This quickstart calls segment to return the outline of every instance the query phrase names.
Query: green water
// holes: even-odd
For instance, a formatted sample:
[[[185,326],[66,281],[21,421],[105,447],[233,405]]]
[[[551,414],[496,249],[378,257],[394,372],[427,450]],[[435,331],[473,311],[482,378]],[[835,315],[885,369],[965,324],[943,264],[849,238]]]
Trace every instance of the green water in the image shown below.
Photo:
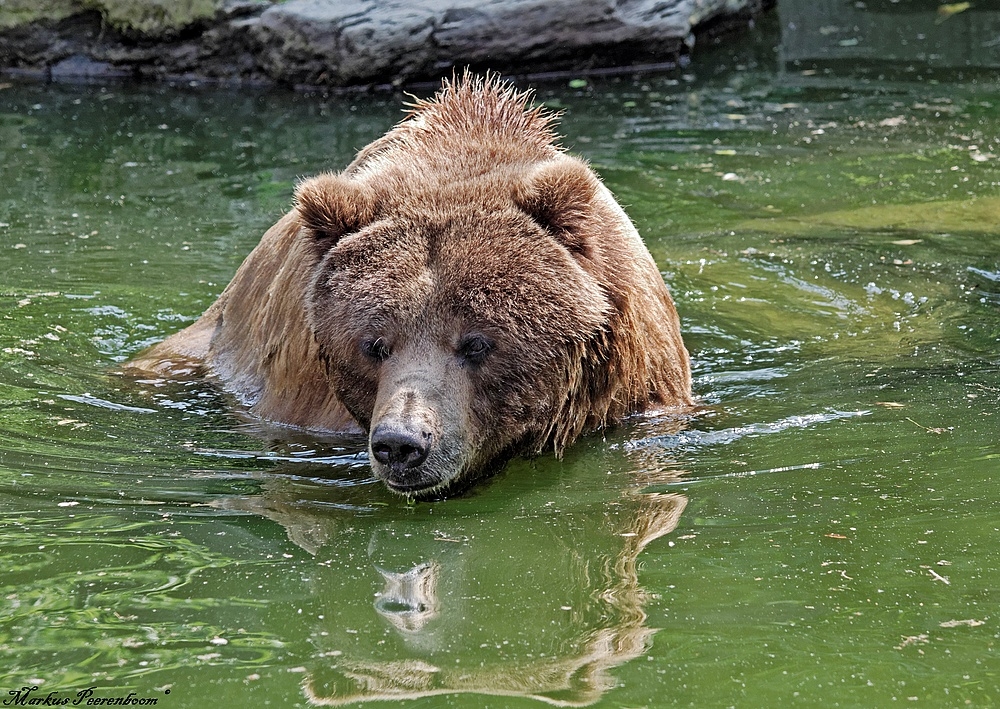
[[[666,421],[640,420],[580,442],[561,460],[515,461],[504,474],[457,500],[409,505],[374,483],[358,439],[319,439],[246,421],[211,387],[198,383],[146,388],[113,375],[115,364],[194,319],[213,300],[264,230],[287,208],[296,178],[340,166],[398,119],[400,97],[329,97],[190,89],[6,86],[0,98],[0,693],[32,686],[63,699],[92,686],[96,697],[156,698],[160,707],[293,706],[394,696],[414,707],[642,706],[995,706],[1000,703],[1000,415],[1000,85],[976,81],[865,83],[736,66],[722,57],[682,76],[541,86],[540,98],[564,110],[564,143],[593,163],[639,225],[677,300],[705,414],[678,433]]]

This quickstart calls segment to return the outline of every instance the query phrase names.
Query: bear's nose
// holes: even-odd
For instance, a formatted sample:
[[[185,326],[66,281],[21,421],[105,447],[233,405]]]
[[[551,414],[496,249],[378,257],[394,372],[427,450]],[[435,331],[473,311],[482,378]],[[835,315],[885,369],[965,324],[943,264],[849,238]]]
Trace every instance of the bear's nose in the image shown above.
[[[378,462],[386,466],[397,469],[412,469],[418,467],[426,460],[429,450],[430,433],[410,431],[390,425],[379,424],[372,433],[370,446],[372,454]]]

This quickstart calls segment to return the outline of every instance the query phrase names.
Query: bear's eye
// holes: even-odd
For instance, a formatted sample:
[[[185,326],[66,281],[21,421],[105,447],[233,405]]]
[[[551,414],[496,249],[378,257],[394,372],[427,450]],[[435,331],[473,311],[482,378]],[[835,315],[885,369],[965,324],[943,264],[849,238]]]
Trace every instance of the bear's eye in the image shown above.
[[[474,365],[479,365],[493,348],[493,342],[484,336],[477,334],[472,334],[463,338],[457,349],[457,353],[464,362]]]
[[[387,342],[381,337],[363,341],[361,345],[361,351],[365,356],[378,362],[382,362],[390,356],[391,350]]]

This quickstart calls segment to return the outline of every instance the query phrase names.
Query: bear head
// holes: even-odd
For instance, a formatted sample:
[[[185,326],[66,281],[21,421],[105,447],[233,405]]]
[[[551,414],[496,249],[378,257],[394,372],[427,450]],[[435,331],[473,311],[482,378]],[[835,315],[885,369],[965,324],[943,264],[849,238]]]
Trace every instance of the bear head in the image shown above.
[[[301,184],[295,196],[304,239],[310,239],[317,255],[307,314],[333,389],[350,414],[369,432],[369,452],[375,475],[396,492],[423,498],[451,492],[500,467],[512,455],[563,447],[593,418],[593,399],[607,396],[601,381],[607,378],[612,303],[607,291],[588,267],[593,240],[602,223],[594,204],[601,199],[599,180],[582,161],[561,154],[533,166],[516,165],[446,182],[419,183],[419,176],[375,171],[320,175]]]

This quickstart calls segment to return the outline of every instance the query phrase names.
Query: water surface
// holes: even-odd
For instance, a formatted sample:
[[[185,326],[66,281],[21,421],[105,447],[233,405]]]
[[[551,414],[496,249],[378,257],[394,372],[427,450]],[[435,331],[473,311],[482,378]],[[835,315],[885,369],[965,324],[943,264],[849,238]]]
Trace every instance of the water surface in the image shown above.
[[[212,302],[265,229],[285,210],[298,177],[340,167],[399,118],[400,97],[329,97],[182,88],[4,86],[0,97],[0,565],[0,689],[142,697],[176,709],[214,702],[283,706],[408,699],[406,706],[855,706],[991,706],[1000,701],[999,600],[1000,392],[1000,86],[977,79],[879,81],[773,70],[750,49],[672,76],[540,85],[539,98],[562,111],[565,145],[589,159],[635,219],[677,300],[705,413],[680,431],[669,421],[640,419],[580,442],[562,459],[521,460],[465,498],[410,504],[375,484],[358,438],[320,438],[247,421],[222,394],[201,382],[143,387],[113,375],[116,364],[196,318]]]

